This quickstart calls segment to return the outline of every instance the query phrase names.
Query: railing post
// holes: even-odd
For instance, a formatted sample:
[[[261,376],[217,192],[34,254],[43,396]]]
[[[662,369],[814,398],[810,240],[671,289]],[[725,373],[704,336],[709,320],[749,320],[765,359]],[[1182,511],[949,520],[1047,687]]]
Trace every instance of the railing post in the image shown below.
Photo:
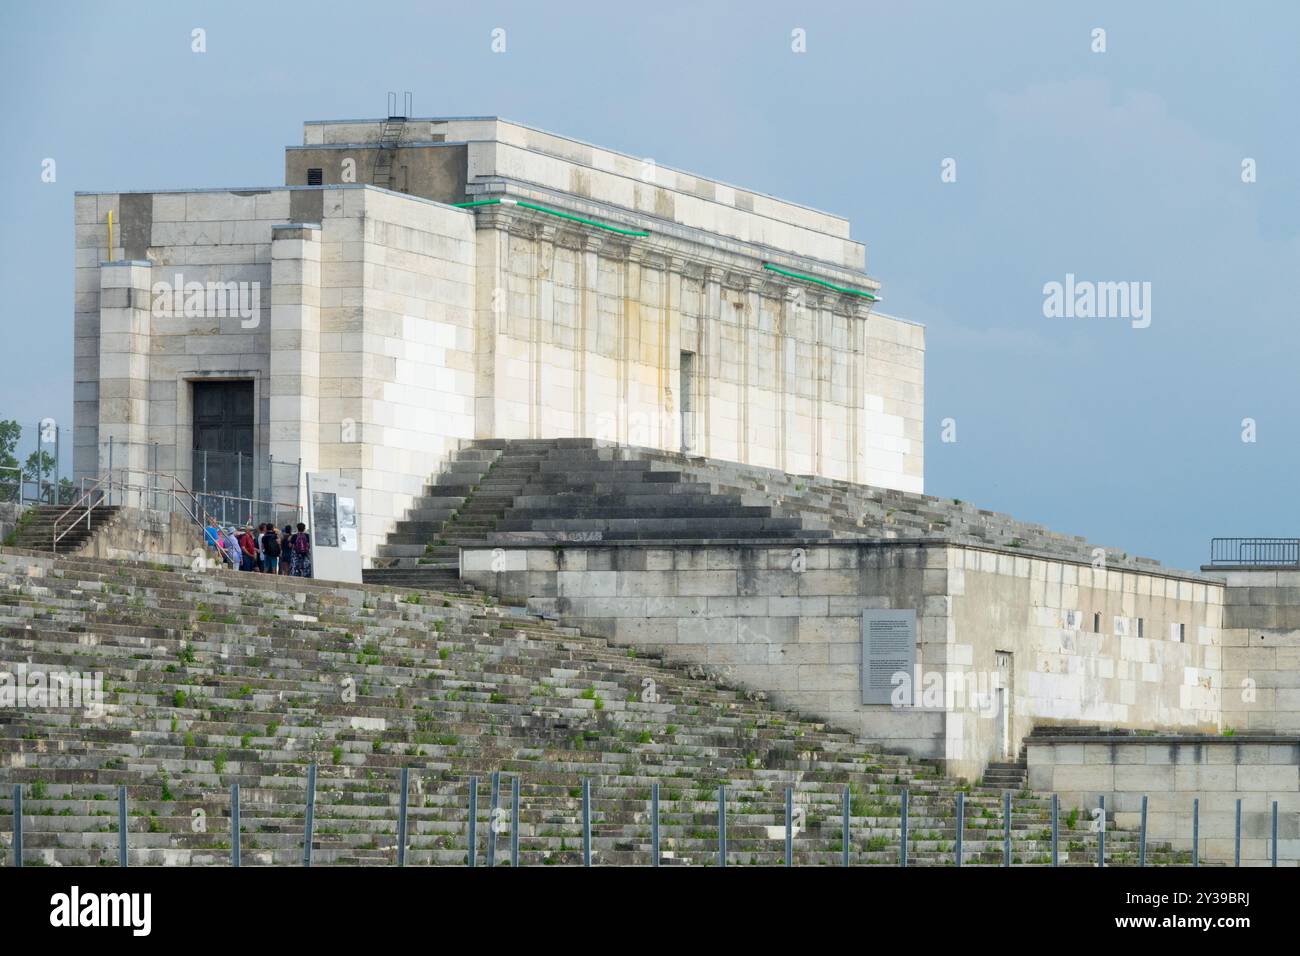
[[[901,791],[900,818],[900,867],[906,867],[908,860],[908,824],[909,792],[906,788]]]
[[[726,791],[725,784],[720,784],[718,791],[718,827],[719,849],[719,867],[726,867]]]
[[[14,867],[22,867],[23,849],[22,814],[22,793],[21,784],[15,784],[13,790],[13,841]]]
[[[511,866],[516,869],[519,865],[519,817],[520,795],[520,776],[516,773],[512,778],[512,809],[511,832]]]
[[[959,869],[962,865],[964,824],[964,791],[958,791],[956,795],[956,824],[955,847],[955,864]]]
[[[1194,798],[1193,805],[1193,833],[1192,864],[1195,868],[1199,866],[1199,798]]]
[[[657,868],[660,864],[660,828],[659,783],[652,783],[651,797],[651,840],[652,866]]]
[[[1003,867],[1009,867],[1011,864],[1011,791],[1004,791],[1003,809],[1004,813]]]
[[[1241,827],[1242,805],[1242,798],[1237,798],[1235,806],[1235,835],[1234,866],[1240,867],[1241,863]]]
[[[487,864],[489,868],[494,868],[496,859],[497,827],[497,813],[500,791],[500,770],[492,772],[491,782],[488,843]]]
[[[582,816],[583,838],[583,864],[586,868],[591,866],[591,817],[590,794],[590,780],[585,778],[582,782]]]
[[[1106,829],[1105,800],[1104,795],[1099,795],[1099,806],[1101,810],[1100,824],[1098,834],[1098,867],[1105,867],[1105,833]]]
[[[1271,851],[1271,863],[1272,867],[1277,867],[1278,863],[1278,801],[1272,801],[1272,828]]]
[[[399,811],[398,830],[397,865],[403,868],[406,864],[408,815],[409,767],[401,767],[400,779]]]
[[[231,861],[233,867],[241,867],[241,834],[239,788],[238,782],[231,785],[231,838],[232,854]]]
[[[1148,799],[1147,795],[1143,795],[1141,803],[1141,814],[1139,848],[1139,867],[1145,867],[1146,863],[1147,821]]]
[[[787,786],[785,794],[785,867],[792,867],[793,819],[793,786]]]
[[[850,864],[850,820],[851,806],[850,787],[846,784],[843,791],[842,858],[842,865],[847,868]]]
[[[314,762],[309,765],[308,771],[304,836],[303,859],[303,867],[310,867],[311,863],[314,823],[314,810],[317,770],[317,764]]]
[[[1052,861],[1051,865],[1055,867],[1059,866],[1059,800],[1058,795],[1053,793],[1051,803],[1051,855]]]
[[[478,781],[477,776],[471,776],[470,780],[469,803],[468,844],[467,865],[471,868],[476,867],[476,836],[477,814],[477,789]]]
[[[118,814],[119,854],[119,867],[128,867],[128,818],[127,789],[125,785],[119,785]]]

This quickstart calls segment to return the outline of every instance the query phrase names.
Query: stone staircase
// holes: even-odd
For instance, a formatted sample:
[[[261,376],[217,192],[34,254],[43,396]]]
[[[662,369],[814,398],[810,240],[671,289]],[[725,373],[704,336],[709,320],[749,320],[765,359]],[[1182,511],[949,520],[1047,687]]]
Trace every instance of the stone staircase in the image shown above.
[[[1028,775],[1026,750],[1023,746],[1015,762],[992,762],[988,764],[978,785],[980,789],[1002,792],[1008,790],[1019,792],[1026,788]]]
[[[649,787],[660,783],[663,863],[715,864],[717,786],[728,787],[728,863],[778,865],[784,857],[784,788],[793,786],[807,823],[795,840],[795,863],[839,865],[842,792],[851,791],[851,863],[892,864],[898,860],[900,793],[910,796],[909,862],[914,866],[951,864],[957,782],[941,776],[933,764],[893,754],[680,669],[508,609],[472,592],[448,594],[210,570],[198,571],[0,549],[0,670],[39,669],[103,674],[103,713],[68,706],[12,708],[0,720],[0,865],[12,864],[12,785],[22,786],[25,865],[115,865],[118,786],[128,787],[131,864],[229,864],[229,786],[240,784],[243,865],[298,865],[302,858],[306,769],[319,765],[313,852],[315,865],[394,864],[399,768],[410,767],[409,864],[462,864],[466,858],[470,777],[479,778],[478,859],[483,864],[490,818],[488,777],[494,770],[521,778],[520,851],[524,865],[573,864],[581,860],[581,781],[591,780],[593,860],[599,865],[649,863]],[[1001,864],[1001,795],[969,792],[964,845],[967,865]],[[1015,862],[1043,865],[1049,856],[1047,798],[1020,794],[1012,801]],[[1089,833],[1062,830],[1061,859],[1066,865],[1092,865],[1095,845]],[[1112,829],[1107,833],[1108,863],[1135,861],[1136,834]],[[1151,846],[1152,863],[1182,861],[1165,847]]]
[[[391,534],[364,579],[373,583],[440,588],[456,586],[460,545],[546,541],[622,541],[862,538],[872,540],[931,539],[1017,550],[1025,554],[1093,562],[1095,545],[1081,537],[1066,535],[962,502],[650,449],[615,445],[590,439],[510,440],[478,440],[457,452]],[[1106,548],[1108,565],[1151,571],[1159,562]]]
[[[120,509],[114,505],[96,505],[89,509],[88,518],[86,511],[81,511],[76,515],[69,515],[59,526],[60,532],[69,529],[54,548],[53,539],[55,522],[68,511],[67,505],[34,505],[25,512],[15,530],[14,546],[22,549],[73,554],[91,540],[98,532]]]
[[[459,546],[487,541],[566,540],[657,540],[708,537],[713,538],[830,537],[825,521],[817,516],[780,515],[753,493],[718,491],[705,482],[684,479],[683,473],[655,465],[649,458],[612,456],[614,449],[589,439],[523,440],[478,440],[454,454],[443,471],[433,479],[386,540],[362,578],[369,583],[436,588],[454,587],[459,575]]]

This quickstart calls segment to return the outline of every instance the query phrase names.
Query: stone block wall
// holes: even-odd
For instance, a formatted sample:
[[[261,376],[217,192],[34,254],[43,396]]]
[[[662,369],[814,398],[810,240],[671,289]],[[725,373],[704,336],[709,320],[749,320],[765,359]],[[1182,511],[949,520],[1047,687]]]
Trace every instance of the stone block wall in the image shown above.
[[[851,731],[917,755],[946,760],[949,772],[973,778],[1004,754],[996,687],[1008,687],[1011,751],[1038,725],[1067,723],[1192,730],[1217,727],[1221,679],[1219,631],[1222,591],[1214,582],[1135,572],[1106,572],[1069,562],[945,543],[829,541],[822,542],[681,544],[581,543],[464,548],[461,576],[478,586],[609,639],[707,665],[722,676]],[[917,617],[917,665],[890,706],[861,703],[861,614],[868,609],[914,609]],[[1187,642],[1172,639],[1180,623]]]
[[[1219,729],[1223,673],[1222,629],[1223,589],[1217,582],[1187,574],[1102,569],[1079,563],[975,548],[951,548],[946,600],[950,611],[952,663],[960,670],[984,676],[998,671],[998,654],[1010,654],[1011,739],[1013,752],[1035,726],[1059,724],[1198,730]],[[991,722],[961,717],[949,724],[950,737],[966,741],[957,749],[985,762],[1005,757]]]
[[[1225,580],[1224,630],[1223,635],[1224,673],[1223,724],[1238,731],[1255,732],[1300,733],[1300,569],[1242,569],[1222,572],[1206,571]]]
[[[1199,736],[1071,737],[1029,737],[1028,744],[1029,787],[1059,794],[1062,817],[1078,808],[1078,831],[1063,831],[1062,839],[1097,840],[1087,827],[1102,795],[1117,827],[1136,829],[1141,825],[1141,797],[1147,796],[1148,839],[1168,842],[1178,849],[1191,849],[1193,838],[1193,800],[1199,800],[1200,859],[1230,865],[1234,862],[1237,802],[1241,799],[1242,827],[1241,856],[1244,865],[1267,865],[1271,860],[1272,806],[1278,804],[1278,864],[1300,866],[1300,738]]]
[[[362,554],[370,555],[457,442],[474,437],[474,219],[462,210],[359,186],[333,188],[92,195],[77,196],[77,269],[75,479],[96,477],[108,467],[107,441],[114,438],[114,467],[157,468],[192,486],[192,382],[218,379],[252,380],[254,389],[254,449],[258,458],[303,464],[273,472],[280,485],[255,489],[258,497],[301,501],[302,489],[291,487],[295,475],[318,469],[340,470],[359,482]],[[179,308],[159,291],[193,284],[246,283],[249,311]],[[107,217],[115,212],[113,261],[107,261]],[[312,220],[289,222],[295,212]]]

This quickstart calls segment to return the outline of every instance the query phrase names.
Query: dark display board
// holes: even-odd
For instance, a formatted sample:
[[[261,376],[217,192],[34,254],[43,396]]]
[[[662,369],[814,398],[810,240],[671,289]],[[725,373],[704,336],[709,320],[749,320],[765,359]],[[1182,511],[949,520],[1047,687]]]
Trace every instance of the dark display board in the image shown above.
[[[338,534],[336,494],[327,492],[312,492],[312,514],[314,525],[309,530],[313,537],[313,542],[316,547],[327,547],[332,548],[338,546]]]

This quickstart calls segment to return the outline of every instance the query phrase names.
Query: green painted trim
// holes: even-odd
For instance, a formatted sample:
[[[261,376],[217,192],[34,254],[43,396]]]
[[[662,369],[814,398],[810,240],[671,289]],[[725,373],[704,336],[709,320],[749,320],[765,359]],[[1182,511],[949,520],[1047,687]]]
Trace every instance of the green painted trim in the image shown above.
[[[514,203],[520,206],[544,213],[615,233],[636,237],[647,237],[651,234],[647,231],[623,229],[589,219],[521,200],[515,200]],[[459,208],[465,208],[499,204],[503,201],[499,199],[493,199],[451,204]]]
[[[837,285],[810,275],[789,271],[769,263],[763,263],[763,268],[788,277],[810,282],[826,287],[838,292],[864,297],[874,301],[879,301],[879,297],[869,292]]]

